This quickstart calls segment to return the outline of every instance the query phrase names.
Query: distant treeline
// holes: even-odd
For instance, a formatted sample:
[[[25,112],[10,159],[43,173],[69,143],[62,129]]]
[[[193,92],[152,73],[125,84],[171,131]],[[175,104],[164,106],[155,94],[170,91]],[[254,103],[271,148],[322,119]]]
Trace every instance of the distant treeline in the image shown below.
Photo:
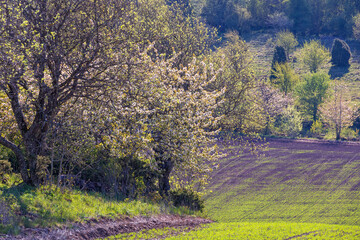
[[[205,18],[207,23],[210,25],[218,27],[220,31],[235,30],[243,33],[249,31],[273,28],[278,29],[289,29],[299,35],[318,34],[331,34],[346,37],[351,37],[354,23],[353,17],[360,11],[360,1],[356,0],[192,0],[194,9]]]

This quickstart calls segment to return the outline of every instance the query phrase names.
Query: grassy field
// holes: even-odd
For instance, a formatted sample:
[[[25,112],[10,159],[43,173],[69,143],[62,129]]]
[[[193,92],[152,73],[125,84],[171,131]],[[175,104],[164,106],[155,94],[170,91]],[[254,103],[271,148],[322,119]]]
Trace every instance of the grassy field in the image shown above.
[[[112,239],[149,239],[153,238],[180,239],[360,239],[360,145],[302,140],[288,140],[274,139],[268,141],[267,150],[255,156],[249,152],[242,152],[239,142],[233,142],[226,150],[229,156],[222,160],[219,168],[215,171],[209,189],[213,191],[206,196],[206,210],[209,217],[217,222],[206,226],[196,231],[190,231],[171,229],[155,230],[119,236]]]
[[[360,225],[360,145],[351,145],[324,143],[297,142],[296,140],[273,140],[269,142],[268,151],[264,152],[262,157],[255,157],[250,154],[242,153],[232,148],[228,157],[214,175],[213,182],[210,187],[213,192],[208,196],[206,204],[209,214],[214,220],[224,222],[243,221],[250,222],[254,221],[279,222],[283,221],[290,222],[301,222],[335,224]]]
[[[359,239],[360,235],[360,227],[322,224],[292,223],[286,223],[282,222],[276,223],[259,223],[237,222],[233,222],[231,223],[216,223],[209,225],[195,231],[187,231],[183,229],[170,228],[160,229],[156,229],[148,231],[144,231],[137,233],[132,233],[120,235],[116,237],[108,238],[107,239],[127,240],[134,239],[161,239],[165,238],[171,240],[202,239],[246,239],[250,240],[269,239],[349,239]]]

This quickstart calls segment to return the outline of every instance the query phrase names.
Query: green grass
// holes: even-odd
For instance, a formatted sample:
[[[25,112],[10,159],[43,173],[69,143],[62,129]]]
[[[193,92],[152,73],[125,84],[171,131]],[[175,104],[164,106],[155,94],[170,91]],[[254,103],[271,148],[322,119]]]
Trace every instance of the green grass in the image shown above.
[[[165,238],[169,236],[182,234],[186,234],[189,230],[190,229],[182,228],[163,228],[161,229],[157,229],[145,230],[138,232],[129,233],[123,234],[119,234],[119,235],[106,238],[104,239],[111,240],[122,240],[143,239],[160,239]]]
[[[259,223],[237,222],[231,223],[216,223],[208,225],[200,230],[165,238],[170,240],[187,239],[245,239],[250,240],[273,239],[349,239],[360,239],[360,227],[350,226],[344,226],[320,224],[294,223],[285,223],[281,222],[277,223]]]
[[[89,193],[77,190],[61,189],[54,186],[45,186],[37,188],[31,187],[24,184],[11,186],[2,184],[0,187],[0,203],[3,210],[6,209],[11,221],[7,224],[0,224],[0,232],[7,233],[17,233],[18,231],[8,225],[12,225],[17,228],[20,226],[31,227],[42,227],[57,226],[83,220],[100,217],[113,218],[123,216],[135,216],[139,215],[146,216],[154,215],[162,213],[171,213],[176,212],[180,214],[185,212],[182,209],[172,208],[164,204],[153,204],[138,200],[136,201],[119,201],[109,198],[97,193]]]
[[[149,239],[153,238],[180,239],[298,239],[360,239],[360,175],[360,156],[357,152],[356,146],[352,148],[328,146],[309,148],[309,145],[299,145],[281,142],[276,145],[270,144],[264,157],[255,157],[248,153],[239,154],[234,146],[229,147],[232,154],[220,163],[220,168],[215,171],[213,181],[208,189],[213,191],[206,196],[206,212],[209,217],[217,222],[189,232],[184,230],[168,229],[156,230],[117,236],[111,239]]]
[[[108,240],[153,239],[166,239],[170,240],[193,239],[244,239],[251,240],[274,239],[346,239],[348,240],[360,238],[360,227],[356,226],[346,226],[323,224],[299,223],[288,223],[284,222],[270,223],[233,222],[229,223],[215,223],[206,225],[190,232],[188,229],[170,228],[146,230],[136,233],[128,233],[106,238]]]
[[[248,154],[235,154],[223,160],[219,169],[215,171],[214,179],[210,186],[212,192],[206,196],[206,211],[210,218],[218,222],[207,225],[197,231],[181,232],[176,234],[164,232],[165,239],[360,239],[360,156],[357,152],[356,147],[349,149],[345,148],[337,149],[333,146],[316,149],[308,149],[309,145],[304,145],[304,148],[284,143],[275,146],[269,145],[267,157],[257,158]],[[232,145],[231,150],[235,150]]]
[[[283,222],[281,221],[355,225],[360,225],[360,190],[353,188],[360,182],[359,165],[360,156],[345,151],[340,155],[347,156],[349,160],[336,159],[326,160],[337,153],[329,151],[319,158],[313,161],[311,159],[316,152],[303,150],[285,152],[281,148],[277,152],[285,155],[273,158],[252,159],[250,168],[256,168],[256,172],[246,177],[241,171],[246,171],[241,166],[241,162],[251,161],[245,156],[235,161],[231,158],[221,166],[230,169],[224,175],[220,176],[217,182],[212,185],[212,193],[207,196],[206,203],[206,211],[213,220],[224,222],[236,222],[240,221],[249,222]]]

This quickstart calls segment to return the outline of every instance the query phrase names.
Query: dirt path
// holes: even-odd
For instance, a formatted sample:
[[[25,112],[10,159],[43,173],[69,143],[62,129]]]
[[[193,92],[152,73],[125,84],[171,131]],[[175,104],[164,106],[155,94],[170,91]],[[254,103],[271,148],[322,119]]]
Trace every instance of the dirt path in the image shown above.
[[[160,216],[146,217],[137,217],[120,219],[116,220],[104,219],[95,220],[95,219],[90,220],[86,223],[80,223],[74,224],[72,228],[52,229],[25,229],[21,235],[15,237],[7,236],[0,237],[0,239],[19,240],[17,239],[30,240],[87,240],[99,238],[103,238],[123,233],[136,232],[157,228],[174,227],[184,227],[192,229],[202,224],[211,223],[211,220],[195,217],[185,216],[185,217],[169,215],[158,215]]]

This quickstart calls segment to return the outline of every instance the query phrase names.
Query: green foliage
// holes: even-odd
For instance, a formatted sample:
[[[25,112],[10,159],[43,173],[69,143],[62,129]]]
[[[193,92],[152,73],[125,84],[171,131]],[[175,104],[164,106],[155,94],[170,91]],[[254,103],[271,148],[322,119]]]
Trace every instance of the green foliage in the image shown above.
[[[288,59],[287,58],[286,52],[284,47],[282,46],[276,46],[275,48],[273,57],[272,61],[272,65],[273,67],[276,63],[281,64],[286,63]]]
[[[0,160],[0,173],[1,175],[6,174],[8,174],[12,172],[11,163],[9,161],[5,160]]]
[[[289,31],[282,31],[276,34],[276,45],[284,48],[288,59],[289,59],[290,54],[292,53],[298,44],[298,42],[295,37],[293,33]]]
[[[133,48],[132,43],[136,43],[145,49],[149,44],[153,42],[157,52],[152,56],[162,55],[168,59],[174,56],[174,52],[178,55],[174,63],[174,67],[181,68],[186,66],[192,61],[194,56],[200,56],[207,53],[212,46],[218,42],[218,39],[216,30],[208,27],[202,22],[200,18],[192,14],[184,14],[184,11],[190,11],[186,3],[179,3],[177,1],[169,7],[165,4],[166,0],[141,0],[134,8],[134,22],[129,26],[128,33],[131,37],[127,43],[129,48]]]
[[[360,38],[360,13],[359,13],[353,17],[354,26],[353,27],[353,34],[355,38],[359,40]]]
[[[311,72],[316,72],[323,66],[330,61],[330,54],[328,50],[319,42],[321,41],[312,40],[309,42],[305,42],[303,47],[299,52],[299,58],[303,65]]]
[[[332,56],[331,61],[332,62],[334,66],[346,67],[350,66],[350,65],[349,61],[351,56],[351,52],[350,48],[346,42],[344,41],[339,39],[335,39],[332,46],[331,55]]]
[[[4,183],[6,183],[9,179],[9,174],[13,173],[12,172],[11,163],[9,161],[5,160],[0,160],[0,181]]]
[[[320,105],[324,102],[328,95],[328,91],[330,79],[329,75],[324,73],[314,73],[312,74],[307,74],[304,78],[299,84],[296,90],[296,93],[298,97],[298,106],[302,111],[306,115],[311,116],[312,120],[317,121],[319,113],[318,112]]]
[[[322,121],[318,120],[317,120],[311,125],[310,132],[311,136],[320,138],[325,133]]]
[[[350,128],[344,128],[342,131],[342,137],[346,139],[346,140],[355,141],[353,140],[358,140],[359,138],[359,130],[354,130]]]
[[[190,210],[202,212],[205,206],[204,204],[204,200],[202,200],[200,195],[199,193],[187,188],[182,188],[180,189],[175,189],[170,191],[169,194],[170,199],[173,203],[175,207],[179,207],[181,206],[188,207]]]
[[[249,22],[251,15],[246,7],[244,2],[240,1],[232,0],[207,0],[202,10],[202,15],[207,21],[207,23],[220,29],[220,31],[225,32],[229,30],[236,30],[240,32],[244,32],[249,30]]]
[[[0,39],[0,55],[10,61],[1,64],[0,89],[1,110],[8,110],[7,114],[0,113],[0,117],[6,124],[1,126],[0,144],[12,150],[16,155],[23,181],[38,186],[48,170],[51,177],[70,173],[91,172],[91,168],[107,161],[102,170],[109,186],[116,195],[120,185],[125,196],[134,196],[138,193],[129,193],[129,188],[143,189],[147,181],[150,165],[160,173],[159,182],[164,175],[168,189],[170,173],[181,169],[181,174],[193,171],[192,164],[199,166],[194,181],[205,178],[203,173],[209,171],[204,161],[217,158],[211,152],[215,148],[208,137],[216,132],[217,119],[211,117],[222,90],[206,91],[206,87],[212,80],[217,71],[206,67],[200,60],[194,58],[209,52],[210,47],[217,41],[216,32],[208,28],[199,18],[192,14],[187,2],[145,0],[135,1],[82,1],[78,7],[64,2],[48,1],[34,1],[32,8],[14,2],[1,4],[1,12],[11,20],[0,18],[2,35]],[[13,132],[4,131],[8,121],[19,133],[19,143],[12,138]],[[171,164],[166,172],[163,168],[165,160]],[[44,15],[51,22],[43,20],[40,24],[36,19],[44,19]],[[39,25],[45,32],[38,33]],[[153,188],[154,179],[147,187]],[[141,176],[140,171],[148,172]],[[210,148],[204,150],[204,144]]]
[[[278,115],[275,121],[274,125],[275,129],[275,133],[283,136],[292,137],[298,137],[302,129],[302,118],[300,114],[293,105],[289,105],[282,113]]]
[[[326,34],[347,37],[351,36],[354,22],[353,18],[360,10],[360,2],[353,0],[336,1],[332,0],[318,0],[314,1],[306,0],[246,0],[193,0],[198,6],[200,1],[204,4],[203,15],[208,23],[213,26],[220,27],[223,32],[230,30],[237,30],[242,33],[244,29],[249,30],[268,30],[269,25],[277,30],[282,30],[291,28],[296,35],[321,34]],[[240,22],[247,23],[248,27],[238,23]],[[246,21],[243,21],[246,14]]]
[[[293,29],[295,33],[299,33],[302,34],[307,33],[310,27],[311,21],[311,16],[308,1],[304,0],[290,0],[289,3],[289,9],[290,15],[289,13],[290,19],[294,20],[293,21]]]
[[[275,70],[276,63],[277,64],[283,64],[287,62],[287,56],[284,47],[280,46],[276,46],[274,52],[272,60],[271,69],[271,73],[270,77],[271,81],[275,77],[273,73]]]
[[[208,61],[216,67],[222,69],[215,78],[208,86],[207,88],[225,92],[218,100],[219,104],[215,111],[216,117],[222,116],[218,121],[223,129],[230,130],[236,129],[244,133],[257,129],[259,122],[257,121],[260,116],[259,109],[254,103],[256,102],[254,93],[257,87],[257,81],[252,66],[252,59],[248,50],[248,46],[246,42],[240,39],[237,32],[230,32],[225,35],[226,41],[222,47],[220,48],[210,56],[209,55]]]
[[[298,82],[299,82],[299,78],[294,71],[290,66],[288,63],[280,64],[276,63],[274,67],[274,70],[272,70],[272,75],[271,82],[277,87],[286,95],[293,91],[293,90]]]

